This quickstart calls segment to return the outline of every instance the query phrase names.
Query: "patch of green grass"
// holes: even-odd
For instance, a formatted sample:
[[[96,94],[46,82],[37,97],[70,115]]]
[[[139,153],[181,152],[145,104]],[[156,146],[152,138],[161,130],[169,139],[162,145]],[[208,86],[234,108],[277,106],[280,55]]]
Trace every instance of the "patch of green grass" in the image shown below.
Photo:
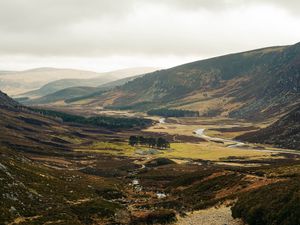
[[[75,150],[78,151],[88,152],[99,153],[105,153],[115,155],[120,155],[118,154],[130,156],[133,155],[136,149],[136,147],[133,147],[124,142],[107,142],[95,141],[97,142],[93,142],[92,144],[88,146],[84,146],[84,148],[79,148]]]
[[[241,150],[237,148],[228,148],[220,144],[209,142],[206,142],[197,144],[187,143],[171,143],[171,151],[164,151],[163,157],[174,158],[189,158],[193,159],[214,160],[220,160],[223,158],[235,156],[236,157],[245,156],[253,158],[260,158],[269,157],[271,153],[263,152],[259,152],[251,150],[244,150],[246,149]]]

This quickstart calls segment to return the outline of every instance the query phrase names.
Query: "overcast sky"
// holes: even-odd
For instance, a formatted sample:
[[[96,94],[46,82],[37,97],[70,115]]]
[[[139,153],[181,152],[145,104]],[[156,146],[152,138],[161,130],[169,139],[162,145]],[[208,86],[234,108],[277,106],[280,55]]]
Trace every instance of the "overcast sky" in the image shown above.
[[[105,71],[123,68],[142,66],[149,66],[165,68],[188,62],[219,55],[253,49],[268,46],[293,44],[300,41],[300,0],[294,0],[25,0],[0,0],[0,70],[18,70],[39,67],[63,67],[78,68],[99,71]]]

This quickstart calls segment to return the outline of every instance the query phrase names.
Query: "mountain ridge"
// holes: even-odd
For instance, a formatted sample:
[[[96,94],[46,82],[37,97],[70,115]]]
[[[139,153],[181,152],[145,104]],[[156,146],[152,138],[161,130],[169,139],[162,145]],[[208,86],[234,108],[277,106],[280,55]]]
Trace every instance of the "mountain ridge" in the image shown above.
[[[300,64],[299,66],[300,52],[299,43],[294,45],[271,47],[239,53],[236,53],[198,61],[182,65],[169,69],[157,71],[136,79],[116,88],[112,91],[101,95],[90,107],[97,105],[103,105],[110,108],[121,109],[127,108],[146,111],[153,107],[157,108],[164,107],[197,110],[204,114],[213,111],[220,111],[220,115],[225,115],[236,118],[259,119],[263,119],[271,115],[277,116],[281,115],[285,112],[293,109],[293,103],[299,101],[300,88]]]

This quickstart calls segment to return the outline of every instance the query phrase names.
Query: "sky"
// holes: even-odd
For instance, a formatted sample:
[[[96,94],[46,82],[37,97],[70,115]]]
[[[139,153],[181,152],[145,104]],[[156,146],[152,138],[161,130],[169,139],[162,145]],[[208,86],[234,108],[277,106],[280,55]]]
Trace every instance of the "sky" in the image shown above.
[[[0,0],[0,70],[22,70],[39,67],[53,67],[82,69],[100,72],[125,68],[145,66],[167,68],[189,62],[221,55],[269,46],[288,45],[300,42],[300,0],[294,0],[87,0]]]

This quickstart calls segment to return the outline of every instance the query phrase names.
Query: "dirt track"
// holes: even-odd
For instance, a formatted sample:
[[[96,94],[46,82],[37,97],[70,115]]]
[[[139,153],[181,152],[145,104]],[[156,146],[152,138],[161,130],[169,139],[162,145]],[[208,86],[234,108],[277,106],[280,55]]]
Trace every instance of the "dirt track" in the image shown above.
[[[204,210],[196,211],[187,215],[186,217],[182,218],[183,217],[178,218],[178,223],[177,221],[176,225],[229,225],[244,225],[244,224],[241,220],[235,219],[232,218],[231,213],[230,207],[222,206],[218,207],[220,208],[211,208]]]

